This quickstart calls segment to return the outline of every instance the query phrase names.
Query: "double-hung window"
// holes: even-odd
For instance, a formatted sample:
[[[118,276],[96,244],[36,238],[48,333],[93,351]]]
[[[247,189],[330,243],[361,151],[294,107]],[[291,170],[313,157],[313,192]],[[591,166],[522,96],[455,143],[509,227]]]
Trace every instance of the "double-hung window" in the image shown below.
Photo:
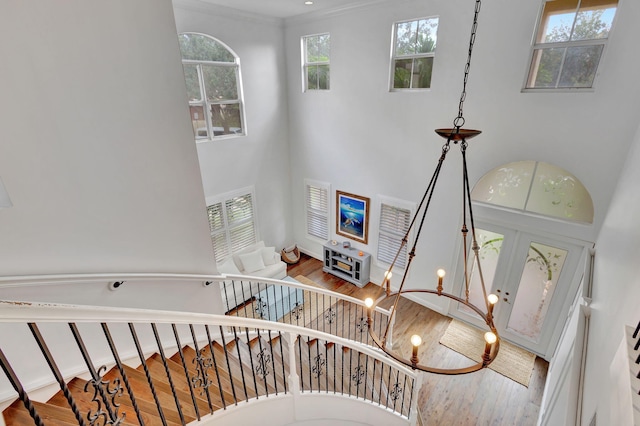
[[[524,89],[583,89],[593,87],[599,64],[602,57],[617,9],[618,0],[547,0],[543,4],[532,52],[531,64]]]
[[[391,265],[397,256],[395,267],[401,269],[405,269],[408,259],[408,243],[400,250],[402,241],[408,231],[412,217],[412,208],[408,202],[403,202],[385,197],[381,197],[380,204],[380,212],[378,242],[376,260],[384,265]]]
[[[306,219],[307,233],[309,236],[317,238],[324,241],[328,240],[329,236],[330,205],[329,198],[330,188],[329,184],[310,180],[305,180],[306,204]]]
[[[212,140],[224,137],[240,136],[245,134],[244,118],[244,111],[242,99],[239,58],[227,47],[219,41],[209,36],[192,33],[179,34],[179,41],[188,96],[190,113],[196,141]]]
[[[207,210],[215,259],[217,263],[221,263],[234,253],[258,241],[257,228],[255,217],[254,198],[253,188],[246,188],[236,192],[223,195],[208,204]]]
[[[303,91],[316,90],[329,90],[330,86],[330,34],[320,34],[318,35],[311,35],[302,37],[303,78]]]
[[[391,89],[415,89],[430,88],[437,39],[438,17],[432,17],[415,20],[394,23],[392,51],[391,76]]]

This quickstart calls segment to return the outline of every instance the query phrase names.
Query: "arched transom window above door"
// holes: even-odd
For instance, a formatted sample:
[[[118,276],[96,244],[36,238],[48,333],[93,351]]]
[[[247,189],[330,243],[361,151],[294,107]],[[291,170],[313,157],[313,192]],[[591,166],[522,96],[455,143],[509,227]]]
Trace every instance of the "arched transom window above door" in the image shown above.
[[[485,174],[477,183],[472,192],[473,201],[542,215],[577,222],[592,223],[594,212],[592,199],[589,193],[582,183],[572,174],[561,168],[548,163],[533,161],[519,161],[506,164],[498,167]]]

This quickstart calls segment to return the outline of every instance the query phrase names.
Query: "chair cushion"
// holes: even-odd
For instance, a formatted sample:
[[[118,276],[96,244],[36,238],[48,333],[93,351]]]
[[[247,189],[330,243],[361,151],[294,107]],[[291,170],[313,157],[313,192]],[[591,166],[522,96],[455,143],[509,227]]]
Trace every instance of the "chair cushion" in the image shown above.
[[[233,254],[232,258],[238,269],[242,272],[246,272],[243,267],[242,262],[239,256],[243,254],[249,253],[265,247],[264,241],[260,241],[249,246],[244,248]]]
[[[218,265],[217,266],[218,272],[226,274],[235,274],[237,275],[241,273],[235,264],[232,258],[229,258],[224,262]]]
[[[265,266],[272,265],[276,263],[275,252],[275,247],[265,247],[261,249],[260,248],[262,257]]]
[[[248,253],[239,255],[244,269],[244,273],[248,274],[265,268],[265,264],[262,257],[261,249]]]

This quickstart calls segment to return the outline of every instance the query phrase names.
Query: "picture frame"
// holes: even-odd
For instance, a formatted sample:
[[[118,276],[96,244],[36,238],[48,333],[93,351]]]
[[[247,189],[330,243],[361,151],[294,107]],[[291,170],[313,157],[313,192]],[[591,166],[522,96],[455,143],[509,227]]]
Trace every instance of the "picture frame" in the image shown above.
[[[369,214],[370,198],[341,191],[336,191],[336,232],[337,234],[365,244],[368,244],[368,234]]]

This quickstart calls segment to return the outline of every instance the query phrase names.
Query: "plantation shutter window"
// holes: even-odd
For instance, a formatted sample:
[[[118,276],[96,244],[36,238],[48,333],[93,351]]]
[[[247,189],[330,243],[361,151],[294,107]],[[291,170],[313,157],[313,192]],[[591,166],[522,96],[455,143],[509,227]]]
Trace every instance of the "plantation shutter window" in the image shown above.
[[[323,240],[328,240],[329,236],[329,191],[328,186],[307,182],[306,189],[307,234]]]
[[[403,239],[409,227],[411,219],[411,211],[407,209],[397,207],[389,204],[381,203],[378,245],[377,260],[387,264],[391,264],[399,250]],[[399,255],[395,265],[399,268],[405,268],[407,261],[407,245],[405,245]]]
[[[236,252],[258,241],[256,227],[252,192],[228,197],[224,197],[226,200],[210,205],[207,207],[213,247],[215,259],[218,263],[222,262]]]

